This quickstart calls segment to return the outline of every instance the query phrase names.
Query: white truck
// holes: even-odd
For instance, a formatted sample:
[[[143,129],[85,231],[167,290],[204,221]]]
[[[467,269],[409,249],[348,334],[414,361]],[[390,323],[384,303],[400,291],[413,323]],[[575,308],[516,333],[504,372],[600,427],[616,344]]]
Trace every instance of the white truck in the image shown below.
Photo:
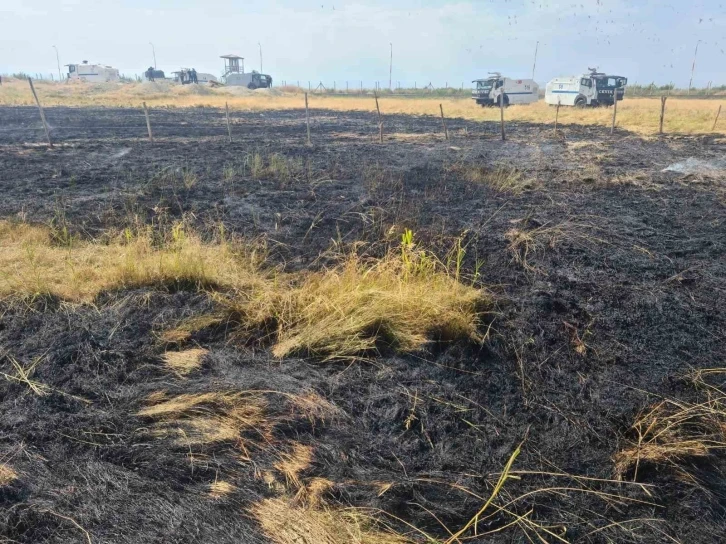
[[[172,80],[176,83],[181,83],[185,85],[191,83],[189,76],[190,69],[185,68],[178,71],[172,72],[173,76]],[[212,74],[206,73],[197,72],[197,83],[202,84],[209,84],[213,85],[218,82],[218,78]]]
[[[545,100],[546,104],[581,107],[612,106],[616,100],[620,101],[624,99],[627,78],[621,76],[609,75],[590,69],[590,73],[577,76],[558,77],[551,80],[546,87]]]
[[[255,71],[248,73],[230,73],[225,76],[225,84],[229,86],[243,86],[253,90],[261,88],[268,88],[272,87],[272,77],[266,74],[262,74]]]
[[[120,81],[119,70],[106,65],[96,64],[89,64],[88,61],[84,61],[80,64],[69,64],[67,77],[69,81],[100,82]]]
[[[480,79],[472,81],[475,85],[472,92],[472,97],[476,103],[484,107],[498,105],[502,99],[504,106],[519,104],[529,104],[535,102],[539,99],[539,86],[531,79],[515,79],[504,77],[498,73],[490,73],[490,77],[486,79]]]

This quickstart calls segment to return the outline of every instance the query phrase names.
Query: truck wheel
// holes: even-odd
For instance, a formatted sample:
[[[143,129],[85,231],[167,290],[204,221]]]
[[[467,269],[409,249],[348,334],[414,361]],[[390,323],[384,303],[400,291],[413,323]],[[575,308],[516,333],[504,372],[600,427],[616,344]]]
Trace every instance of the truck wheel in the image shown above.
[[[504,100],[504,107],[508,107],[509,105],[509,100],[507,96],[505,95],[501,95],[500,95],[497,100],[497,104],[496,102],[497,107],[501,107],[501,103],[502,97],[503,96]]]
[[[575,102],[575,107],[580,108],[585,108],[587,104],[586,99],[583,97],[578,97]]]

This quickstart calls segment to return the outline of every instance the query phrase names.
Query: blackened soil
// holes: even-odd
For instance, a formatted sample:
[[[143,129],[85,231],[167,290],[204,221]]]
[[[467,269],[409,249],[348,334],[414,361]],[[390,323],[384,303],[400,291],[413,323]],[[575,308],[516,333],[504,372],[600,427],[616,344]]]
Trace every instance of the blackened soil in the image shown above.
[[[155,142],[147,142],[143,114],[136,110],[51,108],[46,111],[56,147],[45,148],[33,108],[0,108],[0,216],[66,227],[83,238],[141,222],[162,225],[182,220],[209,234],[223,222],[227,231],[268,242],[272,259],[292,269],[320,266],[323,251],[363,240],[372,254],[395,242],[403,228],[412,228],[419,242],[444,257],[455,237],[464,236],[466,275],[491,289],[498,302],[486,346],[434,346],[427,352],[342,366],[307,360],[276,360],[268,352],[237,347],[219,330],[203,332],[192,341],[210,350],[202,370],[183,381],[163,368],[158,333],[184,318],[214,310],[205,294],[145,290],[104,294],[90,307],[54,300],[4,301],[0,315],[1,372],[12,373],[11,356],[26,366],[39,359],[33,378],[53,391],[40,397],[18,382],[0,380],[0,459],[17,470],[20,478],[0,491],[0,539],[18,542],[87,542],[84,529],[95,542],[266,542],[246,510],[255,500],[276,494],[258,474],[273,462],[262,451],[253,463],[241,462],[228,444],[191,450],[154,437],[136,413],[154,391],[271,390],[302,394],[313,390],[336,406],[342,415],[324,423],[292,422],[275,431],[281,441],[292,439],[315,447],[314,461],[303,478],[324,477],[336,483],[329,499],[348,505],[379,508],[436,535],[447,536],[432,514],[453,530],[464,524],[484,503],[461,488],[485,497],[512,452],[523,442],[514,470],[538,472],[507,483],[507,498],[545,487],[559,491],[534,493],[511,507],[571,542],[721,542],[726,531],[726,459],[718,454],[688,465],[697,485],[679,478],[667,467],[644,467],[638,480],[653,487],[577,481],[560,473],[612,480],[613,458],[638,412],[662,398],[692,399],[696,393],[679,378],[691,369],[723,367],[726,344],[726,217],[723,176],[663,172],[664,168],[692,157],[706,161],[724,157],[724,142],[714,137],[673,137],[648,140],[595,127],[567,127],[555,138],[549,126],[509,125],[508,141],[500,142],[496,125],[449,120],[452,141],[444,142],[436,117],[385,116],[386,142],[379,144],[374,114],[315,111],[312,124],[313,146],[305,146],[304,112],[234,112],[232,144],[227,143],[223,112],[207,109],[152,111]],[[469,181],[463,173],[470,167],[515,168],[532,187],[516,195]],[[252,176],[255,153],[267,160],[275,152],[305,164],[305,173],[288,179],[270,174]],[[548,233],[522,264],[508,247],[507,233],[514,228]],[[225,499],[210,499],[207,486],[218,479],[232,482],[237,490]],[[522,524],[488,537],[486,541],[526,542]],[[583,487],[624,497],[619,504],[583,491]],[[499,517],[488,521],[494,530],[508,521]]]

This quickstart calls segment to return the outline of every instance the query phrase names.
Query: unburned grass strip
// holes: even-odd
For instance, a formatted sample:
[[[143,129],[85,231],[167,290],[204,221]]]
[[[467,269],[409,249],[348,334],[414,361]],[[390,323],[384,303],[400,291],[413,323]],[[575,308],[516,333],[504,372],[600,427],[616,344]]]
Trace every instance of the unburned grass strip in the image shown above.
[[[126,231],[104,243],[76,241],[66,248],[53,245],[46,229],[27,225],[0,222],[0,268],[4,274],[0,283],[0,295],[53,295],[71,301],[90,302],[102,291],[142,286],[214,291],[226,314],[220,321],[235,322],[240,336],[272,344],[272,353],[278,357],[303,354],[330,360],[353,357],[383,348],[404,352],[419,351],[432,341],[449,342],[458,340],[482,341],[479,331],[481,315],[490,302],[484,291],[458,282],[459,270],[451,271],[431,254],[416,247],[412,233],[381,259],[364,259],[354,254],[341,257],[338,264],[321,271],[289,273],[266,267],[256,247],[224,240],[216,243],[203,243],[199,237],[176,224],[162,240],[146,228],[136,233]],[[196,329],[190,325],[166,334],[166,341],[184,342]],[[213,324],[216,318],[203,322]]]

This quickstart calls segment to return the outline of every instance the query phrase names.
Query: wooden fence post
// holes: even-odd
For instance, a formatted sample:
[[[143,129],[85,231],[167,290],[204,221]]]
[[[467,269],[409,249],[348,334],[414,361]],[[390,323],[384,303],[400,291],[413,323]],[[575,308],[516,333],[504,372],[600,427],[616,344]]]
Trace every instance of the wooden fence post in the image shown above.
[[[311,145],[310,123],[309,118],[308,94],[309,93],[305,93],[305,104],[306,116],[307,138],[307,145]]]
[[[614,93],[613,116],[611,130],[611,135],[614,134],[616,124],[617,112],[617,105],[618,101],[617,96],[617,88],[615,88],[613,92]]]
[[[28,80],[31,90],[36,102],[44,129],[48,143],[50,148],[54,147],[53,146],[50,136],[49,131],[44,112],[36,92],[31,78],[29,76]]]
[[[383,141],[383,126],[379,103],[377,92],[374,91],[374,94],[376,105],[378,115],[379,127],[379,141],[382,145]]]
[[[722,107],[722,105],[719,105],[718,111],[712,128],[712,132],[715,131],[720,115]]]
[[[153,137],[152,132],[149,115],[147,106],[145,102],[143,102],[143,107],[144,109],[149,138],[150,142],[153,142]]]
[[[660,117],[659,130],[659,134],[663,134],[663,129],[665,113],[666,102],[668,97],[666,96],[662,96],[661,99],[661,110]]]
[[[556,106],[556,112],[555,125],[554,129],[555,135],[557,134],[558,126],[558,120],[560,107],[561,103],[560,104],[560,100],[558,97],[558,102]]]
[[[506,140],[505,130],[504,117],[504,94],[502,91],[499,96],[500,107],[501,129],[501,136],[502,142]]]
[[[449,136],[447,127],[444,115],[443,108],[442,104],[440,104],[441,118],[445,134],[445,138],[448,142]]]
[[[229,143],[232,143],[232,138],[230,122],[229,111],[228,103],[226,101],[225,105],[226,113],[226,121],[228,132],[228,137]]]

